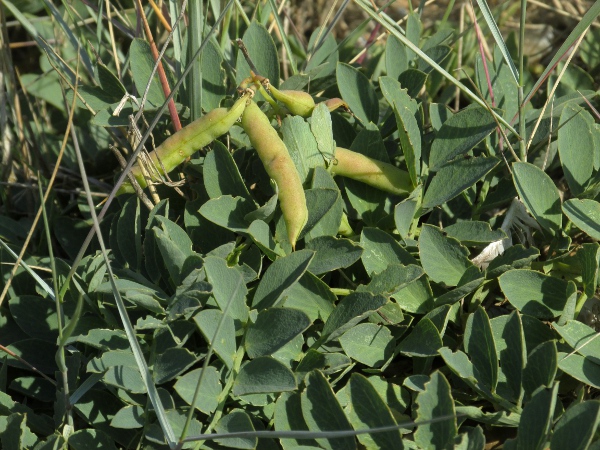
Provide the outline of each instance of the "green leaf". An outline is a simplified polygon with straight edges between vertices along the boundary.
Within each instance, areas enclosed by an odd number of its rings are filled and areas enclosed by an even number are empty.
[[[597,364],[600,364],[600,340],[597,332],[592,328],[579,321],[574,320],[569,320],[564,326],[560,326],[554,323],[553,327],[565,341],[568,344],[577,352]]]
[[[292,391],[296,389],[296,381],[294,375],[289,368],[270,356],[261,356],[250,361],[242,366],[234,382],[232,390],[234,396],[240,396],[248,394],[267,393],[275,393],[287,391]]]
[[[248,51],[250,57],[257,69],[260,75],[269,78],[271,84],[277,88],[280,80],[279,61],[277,49],[269,32],[262,24],[253,21],[243,35],[242,39]],[[240,50],[238,53],[236,65],[236,84],[238,85],[246,78],[250,76],[250,68]]]
[[[456,437],[454,447],[455,450],[469,450],[480,449],[485,448],[485,443],[486,441],[484,433],[480,426],[475,426],[477,427],[472,428]]]
[[[299,310],[287,308],[277,308],[266,309],[260,312],[257,317],[255,323],[249,325],[245,339],[245,346],[248,356],[252,359],[260,356],[271,355],[284,346],[289,342],[308,328],[311,324],[310,320],[306,314]]]
[[[389,407],[379,394],[369,379],[357,373],[353,373],[348,384],[351,405],[348,415],[351,422],[355,429],[372,429],[380,427],[397,425],[394,417]],[[359,440],[366,448],[400,449],[404,448],[399,430],[395,430],[382,433],[376,433],[357,436]]]
[[[579,105],[566,105],[561,114],[558,129],[558,150],[565,177],[573,195],[578,195],[582,193],[589,182],[594,168],[594,120],[589,112]]]
[[[208,415],[212,414],[216,409],[218,405],[218,400],[222,390],[219,374],[214,366],[208,366],[203,378],[198,400],[195,407],[202,412]],[[174,385],[174,388],[177,393],[188,405],[192,404],[194,394],[203,369],[199,368],[191,371],[180,377]]]
[[[450,370],[459,377],[469,386],[476,391],[490,399],[492,398],[492,394],[487,387],[479,382],[474,373],[474,367],[465,353],[459,350],[452,352],[448,347],[443,347],[438,350],[438,352],[441,356]]]
[[[517,403],[522,399],[523,395],[522,380],[523,374],[527,361],[527,354],[524,331],[521,316],[517,311],[513,311],[508,317],[505,322],[491,321],[491,325],[497,352],[499,354],[500,366],[506,378],[506,384],[512,394],[511,400]]]
[[[416,11],[411,11],[408,15],[406,27],[406,37],[414,46],[419,47],[420,45],[420,39],[423,28],[423,24],[420,20],[420,16]],[[407,47],[406,50],[409,61],[413,61],[415,59],[416,55],[415,51]]]
[[[261,220],[254,220],[248,228],[248,233],[256,245],[264,252],[266,256],[273,260],[279,257],[284,257],[285,253],[279,244],[274,240],[269,227],[268,224]]]
[[[498,357],[496,350],[489,318],[483,308],[480,305],[473,314],[469,315],[465,329],[464,342],[464,346],[467,353],[471,359],[474,369],[474,373],[479,382],[482,383],[492,391],[495,390],[498,380]]]
[[[464,245],[471,246],[487,244],[507,238],[506,234],[502,229],[492,230],[488,222],[472,221],[463,221],[444,227],[444,231],[447,236],[458,240]]]
[[[69,436],[69,447],[75,450],[87,450],[96,448],[100,448],[108,450],[116,450],[117,448],[113,440],[109,436],[108,434],[101,430],[87,428],[89,429],[82,429],[75,432]]]
[[[472,292],[479,288],[484,283],[484,277],[479,275],[479,271],[477,268],[473,267],[466,272],[465,281],[454,289],[448,291],[441,295],[437,296],[433,302],[434,306],[452,305],[463,299]],[[470,277],[474,277],[473,281]]]
[[[7,416],[0,438],[0,442],[2,443],[2,448],[9,449],[29,449],[34,447],[38,442],[37,436],[31,431],[27,425],[26,414],[20,413],[14,413]]]
[[[361,258],[364,266],[368,274],[372,275],[383,271],[391,264],[398,263],[403,265],[416,264],[417,262],[414,257],[397,242],[392,236],[380,229],[365,227],[362,232],[360,243],[364,250]]]
[[[446,45],[438,45],[428,48],[426,51],[424,46],[423,49],[426,55],[439,65],[443,64],[442,63],[451,52],[451,48]],[[428,74],[434,70],[432,66],[423,59],[419,59],[417,67],[420,70],[427,74]]]
[[[407,166],[413,185],[417,185],[421,167],[421,133],[415,115],[419,105],[401,87],[399,82],[389,77],[381,77],[379,81],[382,92],[393,110],[395,115],[399,134],[400,145],[405,156]]]
[[[327,284],[310,272],[305,272],[298,282],[292,285],[285,293],[286,297],[282,306],[293,308],[303,311],[309,318],[312,323],[319,318],[325,322],[334,308],[334,304],[337,300]]]
[[[236,267],[229,267],[224,259],[213,256],[209,256],[204,259],[204,267],[208,281],[213,287],[213,295],[221,311],[226,312],[234,319],[245,323],[248,317],[248,307],[246,303],[247,288],[241,273]]]
[[[408,59],[405,47],[395,36],[391,35],[388,38],[385,48],[385,58],[387,75],[392,78],[397,80],[400,75],[408,69]]]
[[[594,239],[600,239],[600,203],[590,199],[570,199],[563,203],[562,209],[566,216],[579,228]]]
[[[354,292],[341,300],[337,306],[330,315],[325,324],[320,338],[325,342],[335,339],[387,303],[387,299],[380,295],[376,295],[366,292]]]
[[[409,68],[398,77],[398,81],[399,81],[403,89],[407,90],[408,95],[414,98],[418,96],[421,90],[425,84],[427,80],[427,74],[422,71],[413,68]]]
[[[378,123],[379,117],[379,106],[376,93],[369,79],[357,69],[347,64],[338,62],[336,72],[336,76],[339,90],[343,98],[348,104],[353,113],[366,126],[369,122]]]
[[[446,121],[436,135],[431,147],[429,159],[429,166],[432,171],[438,171],[448,162],[461,155],[465,154],[478,144],[494,130],[496,126],[496,122],[488,111],[484,107],[472,105],[455,114]]]
[[[419,254],[423,268],[433,281],[446,284],[448,286],[457,286],[468,269],[474,266],[468,258],[469,254],[467,249],[460,244],[456,239],[446,236],[443,231],[436,227],[429,225],[424,225],[421,230],[419,241]]]
[[[435,371],[431,376],[429,382],[425,383],[425,390],[417,395],[416,401],[417,405],[417,416],[415,421],[418,425],[420,421],[428,421],[445,416],[452,416],[445,420],[432,423],[419,425],[414,435],[415,441],[421,448],[439,448],[439,449],[451,447],[454,440],[457,434],[457,427],[455,415],[454,402],[451,393],[451,388],[449,383],[441,372]]]
[[[18,341],[6,346],[9,350],[13,352],[19,357],[43,373],[49,374],[53,374],[57,368],[55,359],[55,355],[57,350],[55,344],[47,341],[32,338]],[[32,370],[30,366],[26,365],[18,359],[11,357],[5,362],[10,366],[28,370]]]
[[[158,355],[154,363],[153,372],[153,376],[154,380],[157,385],[162,384],[173,379],[194,364],[198,359],[198,357],[185,348],[180,348],[174,347],[169,349]]]
[[[333,158],[335,151],[335,142],[333,138],[333,132],[331,115],[326,103],[317,104],[312,113],[310,120],[310,129],[316,141],[319,153],[321,154],[321,158]],[[322,163],[317,165],[323,167]]]
[[[552,340],[541,343],[529,353],[526,367],[523,371],[523,388],[528,399],[540,386],[550,387],[554,380],[557,370],[557,354],[556,341]]]
[[[430,356],[437,356],[439,349],[443,346],[439,330],[429,318],[422,318],[413,328],[410,334],[403,339],[398,346],[397,351],[409,356],[425,357]]]
[[[342,198],[336,183],[329,172],[325,169],[321,167],[316,167],[313,176],[311,186],[313,190],[318,189],[325,189],[336,190],[338,193],[334,203],[315,225],[312,226],[311,230],[305,233],[304,237],[307,242],[319,236],[334,236],[338,233],[343,213],[344,206]]]
[[[530,267],[532,261],[538,258],[540,254],[538,249],[534,247],[526,248],[521,244],[519,244],[507,249],[503,255],[500,255],[490,262],[486,272],[486,278],[491,279],[498,277],[503,273],[513,269],[527,268]]]
[[[370,367],[380,367],[392,356],[394,339],[391,334],[388,328],[371,323],[365,323],[354,326],[339,337],[339,341],[344,351],[348,356],[357,361]]]
[[[128,392],[136,394],[146,393],[146,391],[142,377],[136,367],[122,366],[110,366],[104,375],[103,381],[108,384],[123,389]]]
[[[352,428],[329,383],[322,373],[316,370],[309,373],[305,380],[306,384],[306,388],[301,395],[301,406],[304,418],[309,429],[314,432],[323,431],[338,431],[351,430]],[[356,450],[356,442],[354,437],[342,437],[344,438],[327,439],[317,438],[316,440],[322,448],[329,450]]]
[[[207,154],[204,159],[203,172],[204,185],[210,198],[215,198],[226,195],[234,197],[241,197],[251,201],[252,199],[247,189],[231,154],[225,146],[217,140],[213,144],[213,150]]]
[[[444,123],[451,117],[453,116],[453,112],[449,110],[449,109],[446,105],[438,103],[431,103],[429,106],[429,111],[430,119],[432,126],[435,131],[439,131]]]
[[[600,422],[600,403],[595,400],[576,404],[567,409],[554,428],[550,444],[551,450],[584,450],[591,447],[589,447],[595,432]]]
[[[242,233],[247,232],[248,224],[245,218],[247,214],[253,212],[256,208],[253,202],[241,197],[233,197],[229,195],[214,198],[203,204],[200,208],[199,213],[208,220],[222,227],[234,232]]]
[[[9,387],[11,390],[22,394],[38,401],[47,402],[53,402],[56,398],[56,387],[51,381],[40,377],[27,376],[17,378],[11,381]]]
[[[263,276],[261,281],[257,288],[253,298],[252,305],[255,309],[262,310],[276,305],[283,297],[287,290],[297,282],[307,270],[313,258],[315,253],[309,250],[301,250],[292,253],[284,258],[277,259],[267,270]]]
[[[308,270],[315,275],[320,275],[341,268],[346,268],[350,266],[359,259],[364,250],[359,245],[348,239],[338,238],[331,236],[319,236],[307,243],[306,248],[316,252]]]
[[[285,392],[280,395],[275,404],[274,421],[273,419],[275,431],[309,431],[308,427],[302,415],[301,402],[301,397],[299,392]],[[311,439],[280,439],[280,442],[284,449],[290,449],[299,446],[318,447],[317,442]]]
[[[209,39],[206,46],[202,52],[200,59],[202,78],[202,86],[201,106],[203,110],[210,111],[218,107],[225,96],[227,92],[224,84],[225,72],[222,67],[224,58],[220,48],[214,39]],[[197,50],[194,47],[193,51]]]
[[[401,238],[405,240],[411,237],[411,227],[414,219],[419,207],[420,200],[422,193],[422,185],[418,185],[408,198],[397,204],[394,209],[394,219],[397,230]]]
[[[215,426],[215,432],[222,434],[227,434],[239,432],[251,432],[255,431],[251,418],[246,412],[239,410],[235,410],[230,413],[223,416]],[[227,448],[246,449],[255,449],[259,440],[255,437],[241,437],[239,438],[223,438],[217,439],[214,441]]]
[[[389,266],[393,264],[412,265],[417,265],[416,259],[407,251],[389,234],[379,229],[365,227],[362,232],[360,243],[364,250],[361,259],[366,270],[371,276],[384,271]],[[428,281],[426,277],[420,277],[403,290],[401,298],[398,299],[401,307],[409,312],[422,314],[428,311],[433,304],[431,289]]]
[[[520,450],[541,450],[545,448],[545,444],[549,434],[556,402],[558,387],[557,383],[553,389],[540,389],[525,406],[519,423],[516,448]]]
[[[308,219],[301,234],[301,238],[310,233],[316,227],[320,224],[323,226],[311,236],[315,237],[327,229],[333,229],[332,225],[329,221],[331,217],[330,213],[336,203],[340,202],[341,198],[339,189],[315,188],[317,189],[310,189],[305,191],[306,200],[308,209]],[[336,220],[340,219],[336,224],[336,230],[332,233],[337,234],[341,220],[341,214],[333,214]],[[278,226],[277,230],[279,233],[280,229]]]
[[[494,157],[476,157],[468,159],[458,159],[440,168],[438,172],[434,174],[423,198],[423,208],[427,209],[435,207],[447,202],[457,196],[466,189],[470,187],[493,169],[498,164],[499,160]]]
[[[499,281],[500,287],[506,296],[509,302],[523,314],[528,314],[543,319],[549,319],[557,317],[561,314],[564,307],[569,296],[568,287],[568,283],[564,280],[549,276],[535,271],[522,269],[520,270],[510,270],[499,277]]]
[[[233,319],[229,316],[224,317],[221,311],[214,309],[205,309],[194,316],[194,320],[199,329],[207,342],[212,346],[215,353],[225,364],[229,368],[233,368],[233,359],[236,352],[235,326]],[[221,320],[224,321],[215,340],[215,334],[218,325]]]
[[[56,304],[51,298],[31,295],[23,295],[21,296],[14,296],[10,298],[8,303],[11,315],[16,323],[28,336],[44,340],[55,343],[58,336],[58,318],[56,312]]]
[[[593,297],[596,287],[598,284],[598,279],[600,263],[600,245],[597,243],[584,243],[581,250],[577,254],[579,260],[580,260],[582,268],[581,272],[582,276],[583,291],[587,297]]]
[[[372,276],[371,282],[367,285],[362,285],[357,288],[357,292],[370,292],[374,294],[380,294],[385,296],[396,297],[400,300],[402,298],[398,294],[407,286],[421,277],[424,273],[423,269],[419,266],[415,265],[410,265],[406,266],[399,264],[391,264],[383,271]]]
[[[143,255],[141,246],[142,232],[142,213],[139,198],[135,197],[130,197],[126,202],[120,212],[117,224],[117,232],[116,237],[119,249],[119,253],[123,256],[124,260],[133,271],[140,271],[142,264]]]
[[[150,78],[155,62],[150,48],[150,44],[144,39],[135,38],[132,42],[129,48],[129,57],[133,79],[137,92],[141,94],[144,93],[149,82]],[[152,106],[156,107],[161,106],[165,99],[165,97],[160,85],[157,72],[155,72],[150,85],[150,89],[148,93],[147,100]]]
[[[386,210],[389,210],[389,195],[381,190],[356,180],[348,178],[344,178],[344,186],[350,202],[352,206],[361,217],[366,224],[370,226],[375,225],[387,215]],[[372,124],[360,131],[352,143],[350,149],[373,159],[385,162],[390,162],[380,131]]]
[[[558,368],[574,378],[584,383],[597,389],[600,389],[600,365],[596,364],[589,359],[574,353],[566,354],[568,353],[558,352]]]
[[[129,405],[122,408],[115,414],[110,423],[110,427],[125,429],[133,429],[142,428],[147,420],[144,416],[144,409],[138,405]]]
[[[153,228],[157,246],[168,271],[171,279],[176,286],[180,284],[182,280],[183,270],[184,264],[187,258],[193,255],[192,246],[192,242],[185,231],[175,223],[164,217],[160,216],[154,216],[161,226]]]
[[[85,335],[72,336],[71,338],[67,340],[66,345],[75,342],[79,342],[104,351],[113,350],[128,350],[130,349],[125,332],[121,330],[113,330],[94,328]]]
[[[555,236],[561,234],[562,222],[561,205],[559,193],[551,178],[539,168],[531,164],[523,162],[513,163],[513,180],[519,196],[529,211],[535,218],[543,229],[547,231],[550,235]]]
[[[306,183],[315,167],[321,167],[325,168],[325,158],[329,155],[322,155],[318,147],[317,141],[308,124],[305,119],[299,116],[286,116],[282,122],[281,131],[283,137],[283,141],[287,148],[300,176],[301,182]]]

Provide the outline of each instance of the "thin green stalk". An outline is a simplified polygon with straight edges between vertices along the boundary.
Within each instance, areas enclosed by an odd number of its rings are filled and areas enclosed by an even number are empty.
[[[50,260],[50,264],[52,275],[53,290],[55,293],[55,298],[54,298],[57,315],[58,339],[59,344],[63,342],[63,334],[64,312],[62,305],[62,297],[56,294],[59,292],[58,287],[57,270],[53,252],[49,221],[48,220],[41,183],[38,183],[38,186],[41,203],[42,215],[44,223],[44,228],[48,245],[48,252]],[[68,371],[65,358],[64,345],[59,345],[56,357],[56,361],[61,374],[63,389],[63,394],[68,426],[73,429],[73,422],[69,400]],[[42,179],[38,172],[38,180]]]
[[[520,157],[520,161],[527,161],[526,129],[525,125],[524,100],[524,96],[523,87],[525,83],[524,68],[524,57],[525,35],[526,10],[527,4],[527,0],[521,0],[520,28],[519,41],[519,80],[518,93],[519,115],[519,131],[522,139],[519,141]]]

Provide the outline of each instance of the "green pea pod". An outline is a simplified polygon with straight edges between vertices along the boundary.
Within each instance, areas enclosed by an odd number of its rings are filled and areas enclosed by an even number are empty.
[[[353,179],[364,183],[379,189],[396,195],[405,196],[410,193],[413,189],[409,174],[407,172],[387,163],[373,159],[361,154],[338,146],[335,153],[335,161],[331,168],[334,174]]]
[[[149,155],[151,162],[156,170],[161,174],[169,173],[195,152],[229,131],[232,126],[241,116],[252,94],[244,93],[229,109],[223,108],[216,108],[188,125],[168,138]],[[148,186],[138,162],[132,167],[131,172],[142,188]],[[134,192],[133,187],[125,181],[116,195]],[[152,180],[159,181],[160,177],[153,171],[149,171]]]
[[[279,90],[272,86],[270,86],[270,92],[276,100],[284,104],[288,111],[293,115],[298,115],[302,117],[309,117],[312,113],[315,107],[315,102],[311,95],[304,91],[288,90]]]
[[[242,116],[241,124],[263,164],[267,173],[275,182],[278,188],[278,198],[287,230],[288,239],[294,250],[298,238],[308,219],[308,213],[305,195],[300,178],[294,163],[285,145],[271,124],[268,118],[253,100],[246,108]]]
[[[311,95],[304,91],[288,90],[279,90],[271,86],[270,87],[270,91],[273,97],[278,101],[284,104],[287,109],[291,114],[303,117],[310,117],[316,105],[314,100]],[[339,108],[342,108],[349,111],[348,104],[341,99],[337,98],[325,100],[325,104],[330,111],[333,111]]]

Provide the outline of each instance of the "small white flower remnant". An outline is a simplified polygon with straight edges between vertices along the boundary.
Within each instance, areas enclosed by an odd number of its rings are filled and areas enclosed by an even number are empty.
[[[509,248],[513,245],[512,236],[513,229],[517,232],[524,233],[528,242],[532,243],[531,227],[540,230],[539,224],[530,216],[522,202],[515,196],[507,212],[501,228],[506,234],[507,238],[493,242],[484,248],[481,253],[472,259],[473,264],[482,269],[486,269],[492,260],[498,256],[503,254],[505,250]]]

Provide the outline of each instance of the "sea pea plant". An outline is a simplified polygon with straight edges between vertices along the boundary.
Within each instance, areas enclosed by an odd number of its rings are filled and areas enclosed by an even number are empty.
[[[0,343],[5,354],[0,371],[0,437],[3,449],[97,448],[380,449],[482,448],[497,439],[508,449],[582,449],[598,447],[600,350],[596,329],[600,226],[600,133],[596,120],[595,75],[600,67],[596,32],[587,29],[600,13],[600,2],[594,3],[536,79],[524,62],[523,37],[505,42],[493,17],[503,17],[480,0],[474,12],[479,24],[459,33],[445,20],[432,29],[422,29],[422,10],[411,10],[402,26],[364,0],[354,1],[370,18],[340,42],[325,24],[313,32],[308,43],[286,32],[275,1],[258,2],[248,9],[240,3],[164,2],[162,9],[135,3],[119,12],[111,2],[42,3],[48,15],[28,16],[8,0],[1,0],[3,17],[9,13],[39,46],[41,74],[20,72],[21,91],[7,80],[10,111],[7,139],[20,139],[11,180],[36,169],[37,197],[27,190],[27,178],[3,191],[0,220]],[[355,62],[360,34],[374,21],[387,35],[385,45],[368,46],[361,64]],[[57,186],[48,162],[81,176],[83,191],[68,177]],[[40,209],[28,235],[31,219],[20,218],[27,197]],[[493,43],[491,58],[476,51],[487,37]],[[30,143],[41,142],[47,152],[28,158]],[[99,206],[94,202],[98,189],[111,192]],[[35,104],[50,114],[42,121]],[[144,36],[137,31],[136,21],[145,24]],[[121,170],[109,149],[121,158]]]

